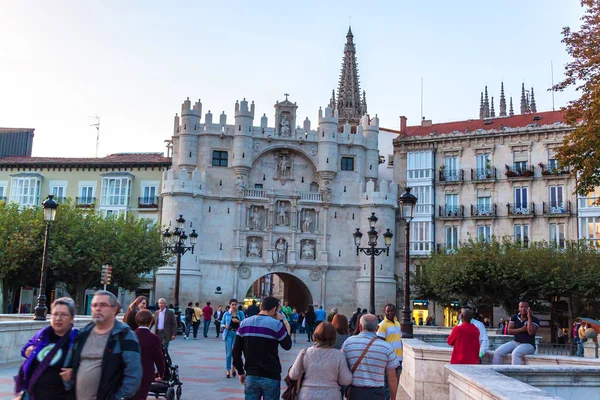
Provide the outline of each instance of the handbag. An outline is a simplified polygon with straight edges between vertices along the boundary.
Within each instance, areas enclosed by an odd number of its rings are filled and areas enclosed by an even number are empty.
[[[369,343],[363,351],[359,358],[352,368],[351,373],[354,374],[360,364],[365,356],[368,350],[371,346],[378,338],[376,335]],[[349,385],[346,389],[345,395],[346,399],[350,398],[351,389],[352,385]]]
[[[291,365],[288,371],[288,373],[284,380],[288,387],[286,389],[282,395],[282,399],[287,400],[297,400],[298,398],[300,389],[305,376],[304,371],[299,379],[295,380],[291,379],[289,372],[291,369]],[[301,364],[303,368],[304,357],[306,353],[306,349],[303,349],[300,354],[301,358]]]

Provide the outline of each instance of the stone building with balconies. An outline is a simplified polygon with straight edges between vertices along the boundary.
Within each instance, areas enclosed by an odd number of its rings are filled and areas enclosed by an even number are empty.
[[[470,237],[490,240],[492,236],[499,238],[508,237],[525,245],[532,241],[545,241],[556,247],[565,247],[565,240],[578,240],[576,183],[574,175],[559,166],[555,154],[555,149],[560,146],[564,137],[572,128],[563,123],[562,111],[536,112],[526,107],[522,115],[513,115],[511,98],[511,115],[493,116],[486,114],[480,119],[434,124],[426,119],[418,126],[408,126],[406,117],[400,117],[400,130],[384,130],[397,133],[398,137],[394,140],[394,175],[412,188],[418,200],[411,228],[411,267],[418,272],[422,258],[428,258],[433,251],[452,251]],[[418,300],[415,312],[417,321],[433,312],[433,305],[424,300]],[[456,318],[458,303],[443,310],[445,326],[452,325]],[[442,324],[439,318],[442,311],[438,304],[438,325]]]

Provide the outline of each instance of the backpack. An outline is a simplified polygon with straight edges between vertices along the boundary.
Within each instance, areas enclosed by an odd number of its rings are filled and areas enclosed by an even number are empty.
[[[194,312],[194,310],[193,309],[188,307],[187,309],[186,307],[185,318],[186,322],[190,322],[192,319]]]

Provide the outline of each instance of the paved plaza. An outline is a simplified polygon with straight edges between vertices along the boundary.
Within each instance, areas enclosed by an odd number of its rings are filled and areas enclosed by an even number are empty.
[[[170,346],[171,356],[175,364],[179,365],[180,374],[183,385],[183,391],[182,400],[231,400],[244,398],[243,387],[237,378],[225,379],[225,353],[223,340],[215,337],[214,328],[211,324],[212,337],[206,338],[201,337],[196,340],[185,340],[180,335]],[[19,367],[18,363],[0,365],[0,400],[10,400],[14,399],[13,388],[13,378]],[[279,348],[279,353],[283,370],[283,377],[296,358],[301,349],[309,346],[304,335],[298,335],[298,343],[295,343],[290,351],[285,351]],[[282,379],[282,391],[285,390],[285,384]],[[410,399],[406,396],[399,399]],[[155,397],[148,397],[149,400]]]

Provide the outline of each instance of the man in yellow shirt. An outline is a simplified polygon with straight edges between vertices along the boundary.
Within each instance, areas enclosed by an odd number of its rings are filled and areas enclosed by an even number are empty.
[[[396,368],[396,375],[399,380],[402,369],[402,362],[403,354],[401,334],[401,326],[396,317],[396,307],[392,304],[387,304],[384,310],[385,314],[385,318],[379,325],[377,336],[390,344],[394,350],[399,365]],[[386,395],[386,400],[390,399],[387,377],[386,377],[384,388]]]
[[[196,340],[199,327],[200,324],[202,320],[202,317],[203,313],[199,302],[196,302],[194,307],[193,310],[194,311],[192,317],[193,335],[193,339]]]

